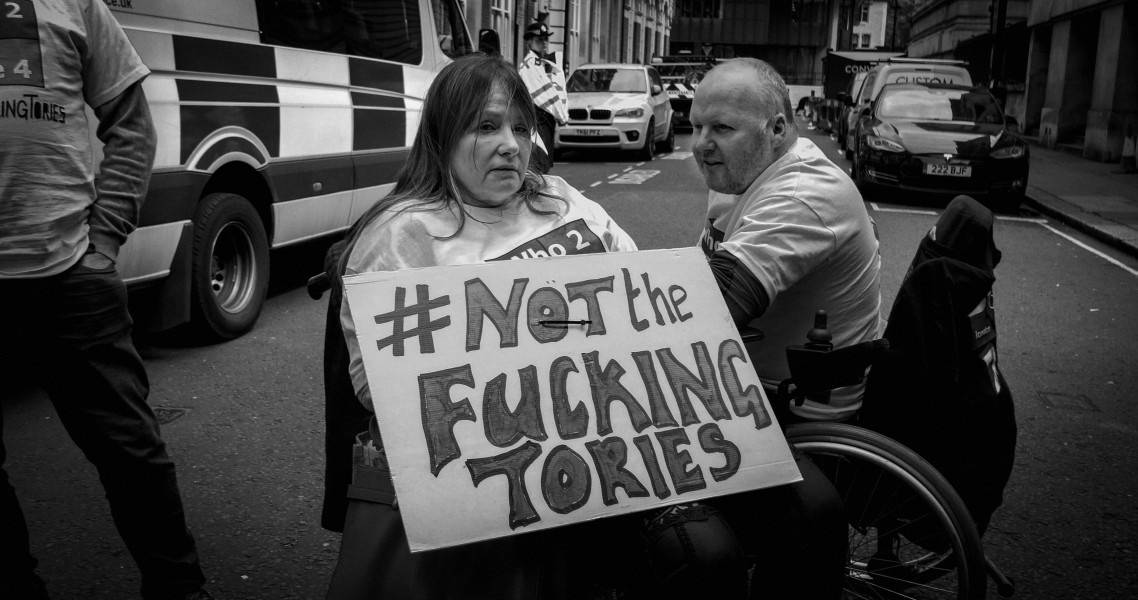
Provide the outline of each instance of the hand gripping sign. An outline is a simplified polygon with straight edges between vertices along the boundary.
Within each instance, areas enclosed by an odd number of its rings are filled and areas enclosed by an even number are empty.
[[[700,249],[692,248],[509,261],[364,274],[344,279],[348,298],[407,536],[412,552],[440,548],[798,481],[799,473]]]

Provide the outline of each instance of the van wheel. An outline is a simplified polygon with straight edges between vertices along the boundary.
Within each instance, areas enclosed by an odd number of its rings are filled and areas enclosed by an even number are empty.
[[[191,281],[191,308],[194,327],[200,335],[216,341],[233,339],[249,331],[256,321],[263,306],[269,280],[269,250],[267,236],[259,215],[249,201],[239,195],[215,192],[202,200],[195,216]]]
[[[655,156],[655,147],[656,143],[654,139],[654,120],[649,122],[649,123],[644,136],[644,145],[640,152],[640,157],[645,161],[652,161]]]

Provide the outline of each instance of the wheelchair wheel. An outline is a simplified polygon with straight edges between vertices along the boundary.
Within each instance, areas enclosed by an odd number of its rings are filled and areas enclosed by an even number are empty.
[[[900,443],[878,433],[848,424],[808,423],[790,425],[786,431],[787,440],[806,455],[826,474],[843,498],[849,529],[849,549],[845,599],[940,599],[979,600],[986,596],[986,569],[980,537],[962,501],[947,481],[926,461]]]

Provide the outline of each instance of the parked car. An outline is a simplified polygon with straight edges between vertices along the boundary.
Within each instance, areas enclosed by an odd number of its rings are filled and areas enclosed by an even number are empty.
[[[863,104],[860,98],[863,85],[868,73],[863,71],[854,76],[845,92],[841,97],[842,105],[841,114],[838,124],[838,141],[839,149],[843,151],[847,160],[852,159],[851,140],[859,114],[857,107]]]
[[[845,144],[841,147],[850,161],[857,149],[856,141],[870,106],[885,85],[897,83],[929,83],[971,86],[973,82],[965,61],[916,58],[890,58],[884,60],[863,76],[859,74],[854,80],[851,95],[845,99],[847,110],[843,113],[846,124]]]
[[[866,122],[860,131],[852,169],[854,179],[865,195],[878,188],[952,196],[965,194],[1013,209],[1022,202],[1029,175],[1029,146],[1019,134],[1019,126],[1015,119],[1004,114],[995,98],[986,88],[935,84],[893,84],[884,87],[871,108]]]
[[[557,128],[554,146],[555,154],[569,149],[600,148],[637,151],[646,160],[652,160],[658,145],[665,152],[674,151],[675,139],[672,108],[658,72],[652,66],[620,64],[588,64],[577,68],[567,81],[569,123]]]

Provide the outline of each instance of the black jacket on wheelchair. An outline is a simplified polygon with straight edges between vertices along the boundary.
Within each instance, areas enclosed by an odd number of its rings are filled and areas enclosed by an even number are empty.
[[[866,393],[858,424],[887,435],[917,452],[942,472],[968,506],[979,531],[983,532],[1002,498],[1013,465],[1017,432],[1012,394],[998,367],[992,288],[1001,254],[993,240],[993,213],[968,196],[959,196],[950,203],[929,234],[922,241],[893,304],[884,336],[891,348],[876,360],[868,376]]]

